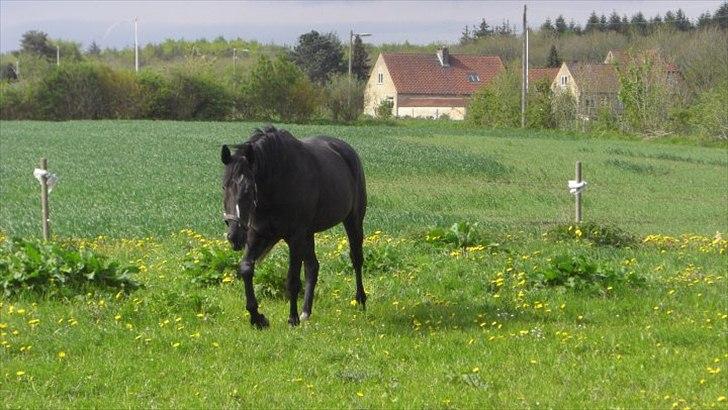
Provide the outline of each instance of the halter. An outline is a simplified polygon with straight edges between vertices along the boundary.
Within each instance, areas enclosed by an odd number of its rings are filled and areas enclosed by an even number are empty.
[[[223,220],[229,223],[234,222],[240,225],[240,213],[239,204],[236,204],[236,214],[230,214],[226,212],[223,212]],[[258,202],[258,197],[257,184],[253,181],[253,209],[257,208]],[[252,212],[249,212],[249,219],[247,225],[250,226],[250,220]]]

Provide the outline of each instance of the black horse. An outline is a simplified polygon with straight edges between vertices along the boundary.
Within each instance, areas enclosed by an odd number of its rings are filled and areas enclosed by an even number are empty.
[[[310,317],[319,268],[315,253],[314,233],[325,230],[343,221],[349,242],[351,258],[356,275],[356,301],[365,309],[366,297],[362,282],[363,244],[363,220],[366,209],[366,191],[364,173],[360,159],[351,146],[339,139],[323,136],[299,140],[286,131],[268,126],[261,130],[257,129],[245,143],[234,146],[234,153],[226,146],[222,146],[221,159],[225,167],[223,179],[224,201],[224,219],[228,227],[227,237],[234,250],[246,249],[238,271],[244,282],[247,309],[250,314],[251,324],[259,328],[267,327],[269,323],[259,311],[253,285],[254,266],[279,240],[284,240],[289,246],[289,266],[287,280],[290,302],[289,324],[294,326]],[[301,287],[300,270],[304,263],[306,283],[303,310],[299,319],[297,308],[297,298]]]

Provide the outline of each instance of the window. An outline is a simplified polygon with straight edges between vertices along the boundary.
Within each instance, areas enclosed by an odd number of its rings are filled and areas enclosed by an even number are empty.
[[[478,74],[476,73],[469,73],[468,76],[468,81],[472,83],[480,82],[480,79]]]
[[[378,73],[378,84],[383,84],[383,73],[379,72],[381,73]]]
[[[561,86],[564,87],[568,84],[568,76],[564,75],[562,75],[561,78]]]

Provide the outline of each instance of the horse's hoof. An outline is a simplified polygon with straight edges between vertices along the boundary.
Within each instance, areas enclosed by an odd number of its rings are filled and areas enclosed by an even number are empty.
[[[298,326],[300,323],[298,316],[293,316],[288,319],[288,324],[293,327]]]
[[[310,314],[306,312],[302,312],[300,315],[300,321],[306,321],[310,319]]]
[[[255,318],[251,317],[251,324],[257,328],[258,329],[263,329],[269,327],[269,323],[268,321],[263,314],[258,314]]]

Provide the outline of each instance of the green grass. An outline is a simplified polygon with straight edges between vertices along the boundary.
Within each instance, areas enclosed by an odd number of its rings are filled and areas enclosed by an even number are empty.
[[[288,126],[297,137],[324,133],[345,138],[360,152],[366,170],[370,202],[366,224],[369,230],[384,229],[392,233],[467,220],[498,229],[537,230],[550,223],[569,222],[573,215],[573,198],[566,189],[566,182],[574,176],[574,161],[581,160],[589,186],[583,199],[586,219],[614,223],[641,234],[727,231],[725,208],[728,201],[728,156],[725,149],[616,140],[587,139],[583,136],[518,130],[488,131],[416,123],[410,127]],[[222,232],[219,145],[243,141],[258,123],[188,123],[133,121],[91,121],[54,123],[32,122],[0,122],[2,151],[0,227],[9,234],[30,235],[38,232],[38,184],[29,176],[41,156],[49,157],[50,169],[62,177],[57,190],[51,195],[51,218],[55,232],[67,236],[134,236],[165,235],[186,227],[214,236]]]
[[[317,237],[321,271],[312,320],[293,330],[286,325],[288,305],[282,297],[264,297],[260,302],[273,327],[261,333],[248,325],[240,281],[209,287],[196,286],[182,267],[187,251],[200,243],[193,234],[179,232],[188,227],[211,239],[221,237],[219,144],[242,141],[254,124],[142,122],[0,123],[0,231],[6,235],[37,236],[38,185],[30,173],[41,155],[62,178],[51,195],[53,232],[142,269],[135,278],[145,286],[127,295],[103,288],[63,300],[27,293],[0,301],[0,395],[3,407],[227,407],[566,408],[725,408],[728,394],[728,303],[726,299],[726,241],[712,236],[726,230],[728,160],[725,149],[629,141],[592,139],[555,133],[474,130],[420,125],[393,127],[289,126],[297,136],[324,133],[345,137],[362,154],[371,198],[367,226],[365,286],[370,297],[366,314],[350,303],[355,291],[340,228]],[[612,223],[636,235],[698,233],[671,241],[662,236],[627,247],[598,247],[581,240],[558,241],[541,235],[553,225],[571,220],[573,200],[565,188],[576,158],[583,161],[586,181],[586,219]],[[623,267],[644,278],[644,285],[578,290],[520,282],[521,274],[536,274],[555,257],[577,251],[606,266]],[[489,251],[472,248],[467,254],[425,241],[428,225],[448,226],[453,221],[478,222]],[[258,283],[282,281],[286,247],[280,246],[258,268]]]

